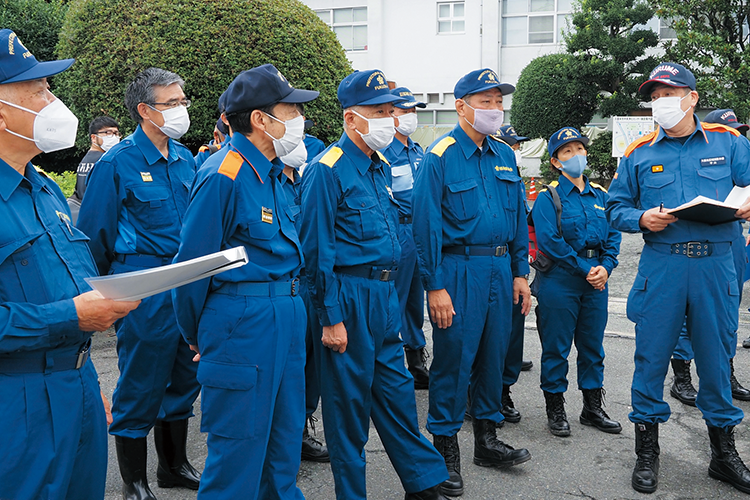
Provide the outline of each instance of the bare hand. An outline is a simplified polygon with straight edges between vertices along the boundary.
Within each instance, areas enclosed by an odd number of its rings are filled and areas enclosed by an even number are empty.
[[[191,350],[197,353],[196,354],[192,359],[193,362],[199,362],[201,358],[200,352],[198,346],[196,345],[191,345],[193,344],[189,345],[190,350]]]
[[[587,282],[588,282],[596,289],[601,291],[604,290],[607,281],[609,276],[606,270],[603,266],[595,266],[597,267],[592,267],[586,278]]]
[[[452,324],[452,318],[456,313],[452,305],[452,300],[446,289],[427,291],[430,316],[433,322],[437,323],[438,328],[443,329],[449,328]]]
[[[334,352],[343,353],[345,352],[348,342],[348,334],[343,322],[341,322],[331,326],[323,326],[322,342],[325,347],[331,348]]]
[[[108,425],[112,424],[113,420],[113,418],[111,410],[111,406],[109,401],[103,392],[103,391],[100,390],[100,392],[102,400],[106,415],[106,419],[107,425]]]
[[[521,313],[525,316],[529,314],[531,307],[531,296],[527,278],[521,277],[515,277],[513,283],[513,303],[518,305],[519,297],[522,301]]]
[[[663,230],[670,224],[676,222],[678,219],[672,215],[661,211],[660,207],[655,207],[643,213],[639,221],[639,226],[652,232],[658,232]]]
[[[737,211],[735,214],[736,217],[744,219],[750,221],[750,198],[748,198]]]
[[[73,299],[79,321],[79,329],[82,331],[103,331],[107,329],[117,320],[125,316],[140,304],[140,300],[136,301],[116,301],[109,299],[105,299],[100,292],[94,290],[80,295]]]

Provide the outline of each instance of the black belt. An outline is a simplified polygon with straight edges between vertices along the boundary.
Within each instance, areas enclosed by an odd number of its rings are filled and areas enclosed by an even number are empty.
[[[412,216],[400,216],[399,219],[399,224],[412,224],[413,218]]]
[[[114,257],[116,261],[128,265],[136,267],[157,267],[170,264],[172,263],[173,257],[164,257],[151,255],[131,254],[118,254]]]
[[[600,253],[600,249],[585,249],[579,252],[578,251],[578,256],[584,258],[595,258],[599,257]]]
[[[227,295],[258,296],[263,297],[288,296],[288,295],[295,296],[299,293],[299,279],[294,279],[290,281],[262,282],[249,282],[227,283],[224,284],[215,292]]]
[[[336,267],[334,268],[334,272],[362,278],[372,279],[386,282],[395,280],[398,268],[388,269],[376,266],[364,265],[358,265],[360,266]]]
[[[718,242],[714,243],[706,242],[686,242],[670,244],[666,243],[661,243],[645,242],[652,248],[661,253],[684,256],[690,258],[700,258],[707,257],[715,253],[725,253],[731,250],[732,242]]]
[[[508,251],[507,245],[503,245],[501,246],[490,247],[478,246],[459,246],[443,247],[441,251],[445,254],[472,256],[495,256],[497,257],[506,255]]]
[[[91,341],[90,338],[81,348],[66,348],[44,351],[26,352],[0,355],[0,373],[9,374],[34,373],[45,373],[72,370],[77,370],[84,366],[89,357]]]

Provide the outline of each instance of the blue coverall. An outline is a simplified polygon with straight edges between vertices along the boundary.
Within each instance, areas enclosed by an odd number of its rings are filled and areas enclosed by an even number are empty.
[[[309,134],[305,134],[303,141],[305,145],[307,152],[307,162],[311,161],[326,149],[324,142],[316,137]]]
[[[696,368],[701,382],[696,403],[709,426],[722,428],[739,424],[744,412],[732,404],[729,359],[733,352],[738,322],[739,292],[737,276],[732,254],[732,246],[737,237],[737,226],[733,223],[713,225],[683,220],[669,224],[663,231],[651,232],[640,228],[639,220],[647,209],[658,207],[674,208],[700,195],[724,200],[734,185],[745,186],[750,184],[750,143],[735,130],[721,125],[702,124],[696,120],[695,132],[682,140],[670,138],[661,128],[628,146],[610,188],[606,215],[613,228],[627,232],[643,232],[645,243],[636,277],[628,299],[628,318],[636,324],[635,368],[631,392],[632,408],[629,418],[633,423],[662,423],[670,417],[670,407],[663,399],[663,384],[682,324],[685,319],[695,353]]]
[[[414,235],[424,289],[428,291],[446,289],[456,311],[451,328],[441,329],[433,322],[434,356],[430,372],[430,398],[427,428],[433,435],[454,436],[462,426],[469,382],[471,387],[471,415],[476,419],[502,422],[501,383],[511,330],[511,311],[513,304],[513,278],[528,275],[528,231],[514,153],[508,145],[488,136],[481,150],[458,125],[430,146],[417,173],[414,188]]]
[[[605,267],[609,277],[616,265],[622,235],[608,224],[605,213],[607,194],[603,188],[592,183],[584,176],[584,188],[581,192],[566,176],[560,175],[559,180],[551,184],[558,192],[562,206],[561,215],[562,234],[558,228],[557,213],[549,190],[541,190],[531,212],[540,250],[556,264],[548,272],[537,272],[535,285],[538,303],[536,311],[542,348],[541,371],[541,387],[543,391],[555,394],[567,391],[568,356],[574,340],[577,349],[578,389],[598,389],[603,388],[604,362],[603,336],[607,321],[608,287],[600,292],[585,280],[591,269],[598,266]]]
[[[0,498],[18,500],[57,499],[102,499],[104,495],[107,457],[106,419],[95,369],[91,360],[86,360],[79,370],[75,368],[82,347],[88,347],[92,332],[80,332],[73,297],[90,290],[84,278],[98,275],[84,234],[72,225],[67,203],[55,182],[37,172],[31,163],[26,164],[24,176],[0,159],[0,276],[0,446],[2,453],[0,464]]]
[[[77,226],[91,238],[89,245],[101,275],[124,273],[170,264],[179,246],[182,221],[188,202],[188,192],[194,176],[194,162],[189,150],[170,138],[168,158],[164,157],[139,126],[133,134],[112,148],[99,160],[89,176],[86,193],[79,215]],[[139,307],[130,314],[116,322],[119,377],[112,401],[113,422],[109,430],[110,434],[130,438],[146,437],[157,420],[178,421],[193,416],[192,406],[199,392],[193,353],[181,338],[176,322],[170,293],[165,292],[144,299]]]
[[[388,147],[381,151],[390,165],[393,197],[399,202],[399,242],[401,246],[401,259],[398,266],[399,270],[395,280],[395,284],[401,309],[401,336],[405,345],[413,350],[424,348],[426,343],[422,326],[424,322],[424,291],[417,265],[416,249],[412,232],[412,204],[413,178],[424,155],[422,147],[407,137],[407,146],[395,138]]]
[[[243,134],[235,133],[228,146],[210,157],[196,175],[184,221],[176,262],[244,245],[249,261],[246,265],[173,290],[177,320],[186,342],[199,347],[198,379],[202,387],[202,431],[207,433],[208,454],[198,493],[198,499],[259,499],[299,500],[304,497],[295,484],[300,462],[304,415],[304,381],[306,316],[303,301],[298,294],[296,278],[303,263],[299,240],[294,225],[294,213],[287,200],[278,177],[284,165],[277,158],[270,162]]]
[[[331,459],[337,499],[366,499],[366,465],[364,447],[368,439],[370,417],[376,428],[406,492],[419,492],[436,485],[449,478],[443,458],[419,431],[413,381],[404,364],[403,342],[400,338],[400,309],[394,284],[387,271],[395,269],[400,259],[397,203],[391,195],[389,174],[381,155],[366,156],[344,133],[340,139],[307,167],[302,178],[302,211],[301,238],[305,255],[306,271],[316,315],[313,326],[326,440]],[[342,322],[348,331],[348,345],[344,353],[336,352],[322,345],[322,327],[335,325]],[[355,269],[368,272],[366,277],[353,275]]]
[[[198,153],[194,156],[195,168],[196,170],[200,168],[203,164],[212,154],[208,146],[215,145],[215,140],[211,140],[207,146],[201,146]],[[227,134],[223,142],[218,145],[218,150],[220,150],[227,145],[231,137]]]

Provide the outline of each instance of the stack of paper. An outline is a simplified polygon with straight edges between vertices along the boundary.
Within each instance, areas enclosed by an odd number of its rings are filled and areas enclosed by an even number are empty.
[[[735,186],[723,202],[711,199],[703,196],[699,196],[688,202],[678,207],[666,211],[666,213],[673,215],[679,219],[705,223],[710,225],[714,225],[738,220],[734,214],[747,199],[750,195],[750,186],[744,188]]]

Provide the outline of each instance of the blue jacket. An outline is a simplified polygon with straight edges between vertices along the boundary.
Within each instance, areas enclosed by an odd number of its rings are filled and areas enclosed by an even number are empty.
[[[424,155],[423,148],[408,137],[406,146],[398,140],[394,139],[389,146],[382,151],[382,153],[390,165],[392,181],[392,189],[394,198],[399,202],[399,216],[411,216],[412,214],[413,179]]]
[[[111,263],[117,254],[135,254],[172,257],[178,250],[183,216],[187,207],[189,189],[195,175],[194,160],[188,149],[170,138],[168,159],[164,157],[139,126],[134,133],[116,145],[99,160],[88,179],[87,192],[81,207],[77,226],[91,238],[89,245],[101,275],[108,274]]]
[[[390,188],[390,178],[386,162],[380,152],[368,157],[345,134],[306,168],[302,177],[301,198],[303,215],[300,234],[305,257],[306,271],[312,298],[323,326],[332,326],[344,320],[339,300],[340,285],[334,268],[362,265],[396,268],[400,259],[401,250],[398,238],[398,209]]]
[[[627,149],[610,186],[607,207],[607,217],[613,227],[624,232],[644,232],[644,240],[655,243],[677,243],[693,241],[726,242],[734,241],[738,234],[738,224],[721,224],[713,226],[703,223],[681,220],[668,225],[664,230],[653,233],[640,227],[639,222],[641,216],[647,210],[664,204],[665,209],[674,208],[700,195],[723,201],[735,185],[746,187],[750,182],[750,142],[732,128],[716,124],[699,123],[696,118],[696,129],[686,140],[683,146],[679,140],[669,138],[661,128],[632,143]]]
[[[508,244],[513,276],[523,276],[529,273],[528,256],[528,230],[526,219],[525,201],[513,151],[508,145],[488,136],[480,149],[457,124],[452,131],[437,140],[429,147],[416,176],[414,190],[414,208],[413,231],[419,258],[419,265],[425,290],[445,289],[441,268],[443,247],[460,246],[481,246],[490,247]]]

